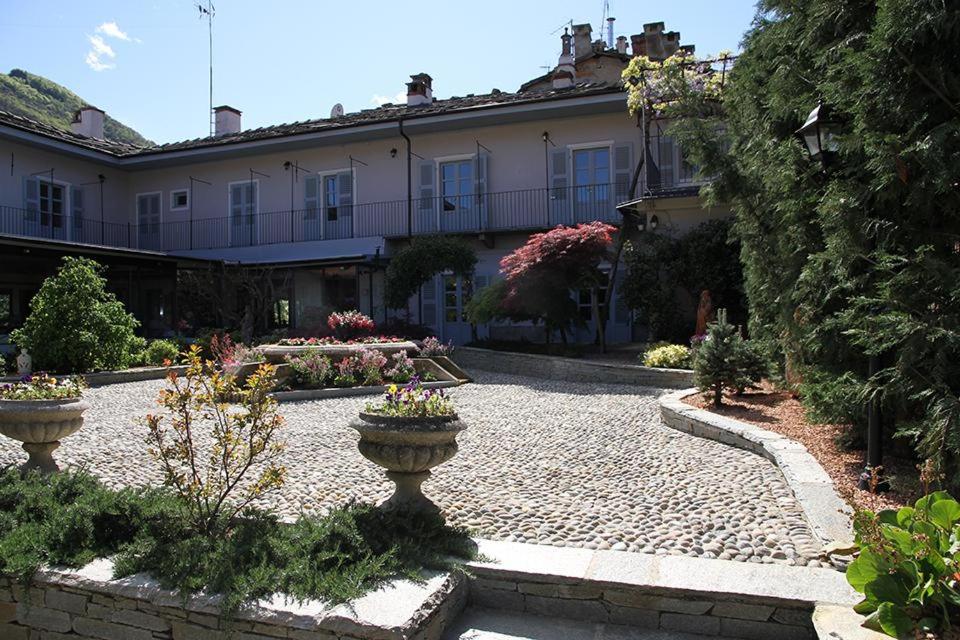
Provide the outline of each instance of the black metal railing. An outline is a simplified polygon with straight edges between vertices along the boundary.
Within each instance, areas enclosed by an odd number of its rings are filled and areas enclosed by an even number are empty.
[[[303,209],[241,214],[237,216],[195,217],[179,213],[184,219],[138,224],[134,213],[129,216],[131,222],[110,222],[85,216],[80,218],[13,207],[0,207],[0,234],[13,235],[110,246],[162,251],[181,251],[265,245],[376,236],[394,238],[410,235],[474,233],[535,230],[595,221],[617,224],[621,221],[615,205],[628,198],[628,185],[617,183],[432,197],[403,200],[353,204],[332,209]]]

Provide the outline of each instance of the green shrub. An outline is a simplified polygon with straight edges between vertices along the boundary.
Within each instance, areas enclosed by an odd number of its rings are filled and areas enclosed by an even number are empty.
[[[46,279],[30,304],[30,312],[22,328],[11,332],[11,339],[18,345],[29,350],[34,360],[34,368],[67,373],[126,368],[144,348],[144,340],[133,333],[140,324],[105,287],[106,282],[99,264],[89,258],[65,257],[57,274]]]
[[[686,368],[690,367],[691,350],[687,347],[683,345],[668,344],[666,345],[657,346],[646,351],[642,357],[644,366],[662,368]]]
[[[742,338],[737,327],[727,322],[726,311],[720,308],[717,314],[717,320],[709,324],[706,337],[695,350],[693,363],[695,383],[701,391],[712,393],[714,407],[722,405],[722,393],[724,389],[740,393],[760,380],[765,373],[766,365],[759,349]]]
[[[167,489],[110,490],[89,474],[67,472],[44,477],[34,473],[23,477],[15,468],[0,472],[0,574],[16,575],[26,582],[41,565],[82,566],[99,557],[114,557],[114,575],[118,578],[141,572],[149,573],[167,588],[179,590],[184,596],[201,591],[223,594],[223,611],[228,615],[248,601],[281,593],[298,600],[321,599],[336,603],[353,599],[397,576],[420,581],[425,569],[448,570],[456,567],[457,559],[469,559],[477,555],[466,531],[446,526],[440,517],[387,513],[369,505],[347,504],[321,517],[302,517],[293,524],[281,523],[273,514],[249,509],[233,522],[231,535],[208,536],[197,530],[186,515],[188,505]]]
[[[853,588],[866,597],[854,609],[867,617],[866,625],[894,637],[922,637],[915,631],[934,632],[950,628],[960,612],[960,593],[958,567],[960,560],[960,504],[945,492],[934,492],[918,500],[913,508],[905,507],[898,510],[885,510],[877,514],[867,511],[858,513],[855,521],[856,541],[861,551],[846,572],[847,579]]]
[[[178,362],[180,355],[178,344],[172,341],[162,339],[158,339],[150,342],[143,354],[144,363],[151,366],[164,366],[167,361],[173,364]]]

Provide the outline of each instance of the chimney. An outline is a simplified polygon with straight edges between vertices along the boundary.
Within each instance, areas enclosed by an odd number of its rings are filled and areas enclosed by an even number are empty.
[[[572,37],[565,28],[564,33],[561,37],[562,43],[562,51],[558,61],[558,65],[552,75],[552,85],[554,89],[564,89],[574,86],[575,82],[575,71],[574,58],[571,48],[571,43]]]
[[[606,41],[607,48],[612,48],[615,46],[614,33],[614,25],[616,18],[614,17],[608,17],[607,20],[607,43]]]
[[[407,106],[414,106],[430,104],[433,102],[432,89],[432,77],[425,73],[420,73],[410,76],[412,81],[407,83]]]
[[[642,56],[646,55],[645,39],[644,34],[635,34],[630,36],[632,53],[632,57]]]
[[[616,44],[615,46],[618,53],[626,55],[627,45],[627,40],[626,36],[618,36],[616,40]]]
[[[74,119],[71,124],[71,131],[75,134],[90,138],[104,139],[104,126],[105,112],[93,106],[85,106],[75,112]]]
[[[576,58],[581,58],[591,53],[592,49],[592,26],[587,22],[586,24],[573,25],[574,51]]]
[[[215,118],[215,136],[220,136],[238,133],[241,131],[241,118],[242,112],[225,104],[214,108]]]
[[[664,60],[669,56],[665,54],[664,41],[664,22],[658,22],[656,23],[649,23],[644,25],[644,38],[646,46],[646,55],[652,60]]]

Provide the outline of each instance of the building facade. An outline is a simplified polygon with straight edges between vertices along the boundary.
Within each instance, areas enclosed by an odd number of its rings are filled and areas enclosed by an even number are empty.
[[[588,61],[574,55],[565,34],[561,57],[548,85],[538,81],[514,93],[500,91],[435,100],[433,78],[423,73],[411,76],[406,103],[262,129],[242,130],[240,111],[227,106],[216,108],[216,136],[140,149],[103,140],[103,111],[90,107],[79,112],[72,133],[0,112],[0,155],[10,168],[0,176],[0,255],[0,298],[10,297],[11,325],[36,283],[18,283],[14,263],[26,238],[52,252],[65,246],[151,258],[179,261],[182,268],[210,262],[285,269],[289,275],[279,293],[292,325],[307,329],[336,309],[357,308],[382,321],[392,313],[383,306],[383,271],[391,255],[417,235],[454,234],[471,241],[480,259],[471,282],[441,274],[409,302],[408,319],[434,328],[440,338],[462,343],[471,337],[462,311],[472,292],[498,277],[500,259],[536,232],[595,219],[620,225],[616,204],[647,193],[663,233],[678,233],[725,210],[704,210],[697,195],[698,177],[669,138],[656,132],[635,194],[629,189],[642,154],[642,130],[627,112],[625,94],[619,82],[593,74],[598,51],[624,68],[630,57],[614,43],[591,45]],[[614,342],[634,339],[637,322],[615,296],[608,336]],[[168,329],[173,327],[167,284],[137,308],[156,325],[157,306],[166,305]],[[480,335],[538,338],[532,326],[480,327]],[[590,295],[576,292],[588,318]],[[592,326],[578,337],[591,340]]]

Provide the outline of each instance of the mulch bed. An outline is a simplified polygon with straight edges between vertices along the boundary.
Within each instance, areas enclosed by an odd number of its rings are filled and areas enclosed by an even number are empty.
[[[918,472],[914,462],[887,456],[884,460],[884,473],[892,487],[889,492],[874,494],[857,488],[857,479],[864,466],[865,451],[841,449],[836,443],[837,436],[844,430],[845,425],[814,424],[807,421],[804,408],[799,401],[786,392],[778,391],[765,381],[760,389],[746,392],[742,396],[724,395],[723,406],[716,409],[701,393],[683,399],[687,404],[756,425],[764,429],[776,432],[803,444],[822,466],[835,483],[840,496],[855,508],[876,511],[882,509],[895,509],[912,503],[919,497]]]

